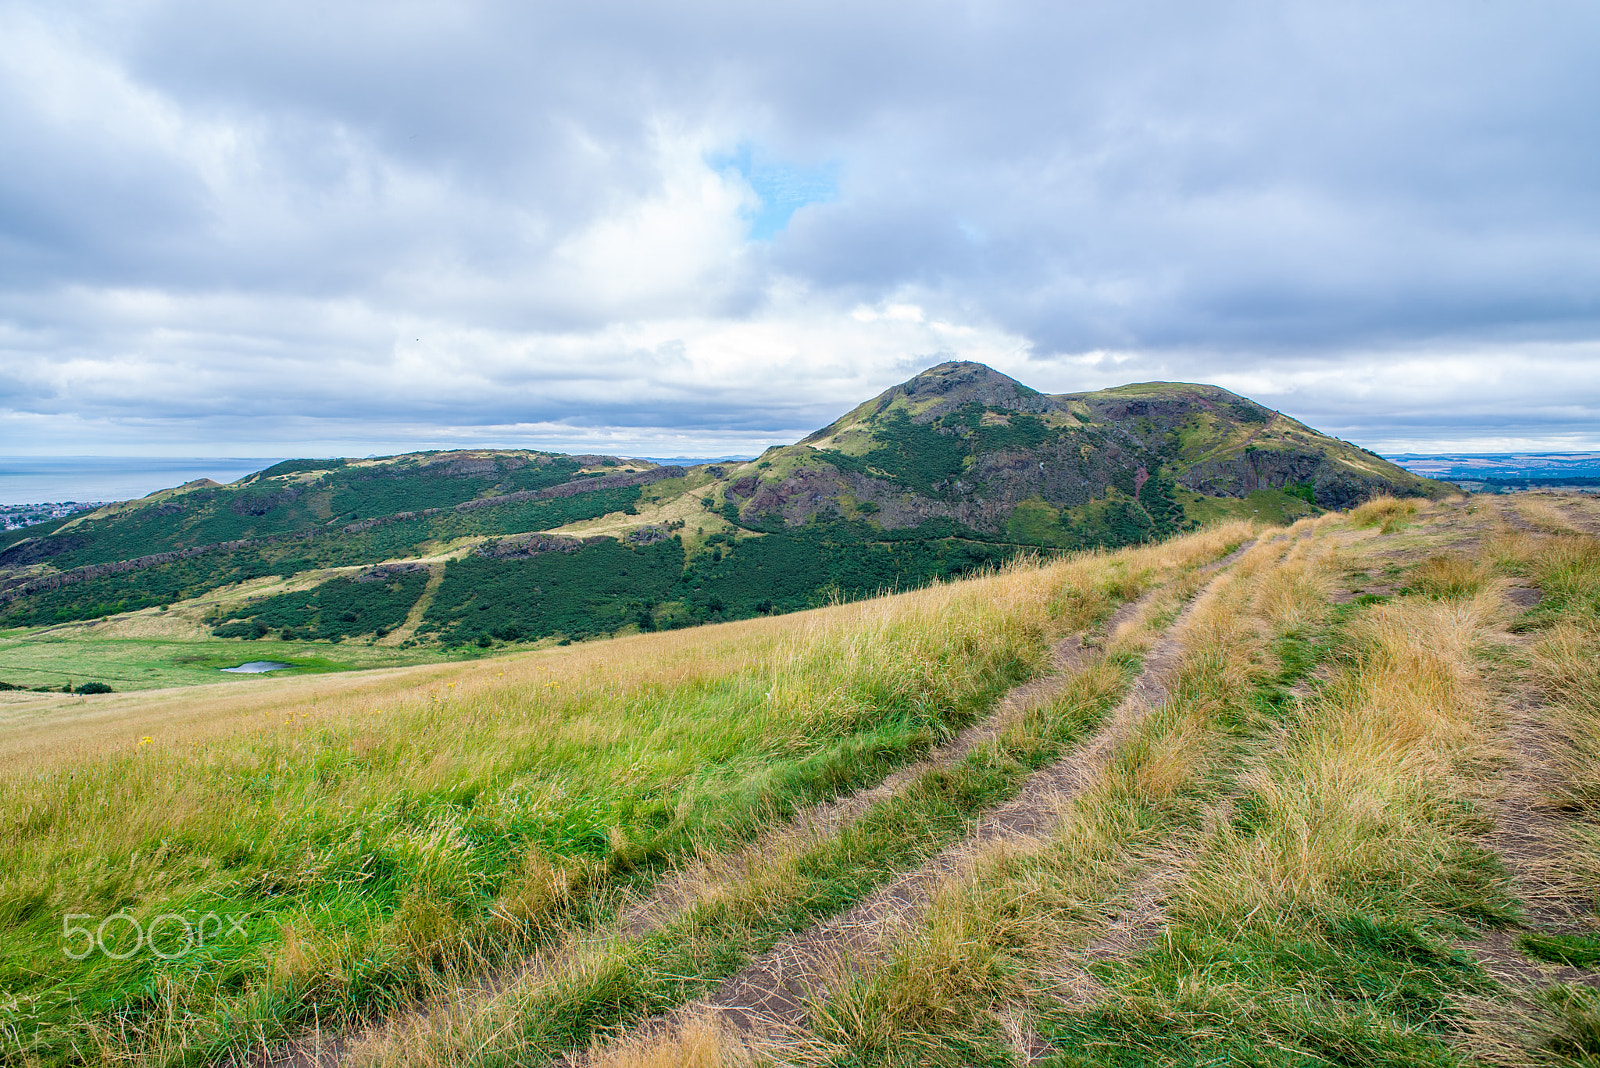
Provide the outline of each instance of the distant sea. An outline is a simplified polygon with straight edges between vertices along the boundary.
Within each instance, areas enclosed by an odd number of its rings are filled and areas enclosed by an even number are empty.
[[[129,500],[200,478],[210,478],[223,484],[277,463],[282,458],[87,457],[0,457],[0,505]]]

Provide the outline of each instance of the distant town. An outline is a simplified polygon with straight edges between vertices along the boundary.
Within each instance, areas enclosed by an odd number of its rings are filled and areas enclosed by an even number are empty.
[[[90,511],[102,506],[106,502],[80,502],[68,501],[27,504],[14,504],[0,505],[0,516],[7,531],[47,522],[53,519],[64,518],[80,512]]]

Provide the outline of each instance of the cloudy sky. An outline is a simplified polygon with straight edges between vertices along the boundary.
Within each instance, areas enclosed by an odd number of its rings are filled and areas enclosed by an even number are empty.
[[[793,440],[861,400],[944,358],[979,359],[1049,393],[1154,379],[1213,381],[1382,452],[1600,447],[1600,6],[1589,0],[1311,2],[1083,2],[449,3],[0,3],[0,451],[16,455],[360,455],[424,446],[499,444],[667,455],[730,455]]]

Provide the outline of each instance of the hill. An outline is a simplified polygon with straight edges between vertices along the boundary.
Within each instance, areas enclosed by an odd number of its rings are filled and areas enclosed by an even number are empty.
[[[340,642],[349,639],[442,649],[588,637],[780,613],[965,574],[1028,551],[1140,544],[1222,518],[1292,519],[1359,503],[1377,494],[1438,496],[1448,489],[1215,386],[1153,382],[1082,394],[1044,395],[981,364],[946,362],[894,387],[794,445],[772,448],[756,460],[681,467],[615,457],[498,450],[410,454],[384,458],[286,461],[223,487],[204,479],[0,541],[0,626],[42,626],[148,612],[231,639]]]

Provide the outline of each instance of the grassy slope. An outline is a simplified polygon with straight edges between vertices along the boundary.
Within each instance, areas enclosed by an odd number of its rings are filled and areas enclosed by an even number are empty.
[[[1308,522],[1246,556],[1194,612],[1174,693],[1043,843],[981,850],[883,963],[863,969],[817,1009],[811,1037],[754,1050],[705,1025],[604,1050],[597,1061],[616,1064],[1013,1064],[1020,1046],[1047,1041],[1062,1068],[1158,1064],[1590,1064],[1600,1053],[1600,1000],[1580,986],[1504,987],[1472,959],[1477,938],[1524,915],[1500,859],[1483,845],[1501,764],[1501,678],[1525,674],[1555,716],[1550,779],[1566,823],[1540,876],[1581,902],[1600,892],[1600,705],[1600,542],[1600,512],[1582,504],[1518,499],[1525,531],[1503,527],[1484,503],[1382,502]],[[812,613],[459,665],[293,680],[133,698],[49,702],[60,721],[18,720],[0,739],[7,807],[21,826],[0,904],[12,940],[43,939],[33,955],[7,958],[9,987],[53,967],[60,910],[130,901],[139,916],[201,893],[214,903],[253,885],[269,916],[241,959],[220,959],[205,976],[133,962],[54,972],[59,985],[30,986],[20,1008],[61,1048],[88,1032],[50,998],[64,994],[127,1026],[84,1059],[223,1050],[230,1028],[284,1026],[315,1005],[336,1017],[430,983],[433,967],[478,965],[554,926],[598,917],[608,892],[692,844],[715,855],[794,802],[873,776],[975,710],[1037,657],[1049,635],[1156,580],[1150,548]],[[1019,772],[1083,734],[1108,699],[1088,675],[1049,715],[877,806],[843,835],[798,841],[705,893],[682,918],[641,939],[597,943],[568,969],[526,976],[481,1012],[449,1008],[373,1055],[390,1065],[537,1063],[693,994],[783,933],[815,921],[950,839]],[[1528,931],[1520,943],[1531,958],[1592,968],[1600,957],[1589,928]],[[1108,942],[1107,920],[1150,885],[1164,887],[1145,926]],[[251,822],[249,837],[208,809],[260,782],[235,820]],[[1506,581],[1538,584],[1545,600],[1524,612],[1501,593]],[[219,991],[204,984],[232,969],[240,987]],[[136,860],[136,843],[180,845]],[[270,693],[271,727],[249,725]]]
[[[1580,538],[1512,553],[1484,518],[1472,525],[1501,541],[1461,545],[1461,530],[1448,514],[1380,503],[1356,511],[1354,526],[1325,527],[1323,545],[1241,578],[1256,587],[1211,611],[1215,633],[1191,636],[1187,682],[1170,712],[1243,728],[1243,762],[1209,783],[1191,769],[1227,751],[1197,732],[1181,748],[1188,771],[1167,794],[1139,786],[1139,773],[1161,765],[1146,753],[1069,811],[1055,841],[1036,851],[980,857],[973,877],[953,880],[925,926],[886,967],[848,987],[819,1012],[821,1032],[837,1044],[833,1063],[1007,1063],[1020,1018],[1059,1051],[1046,1063],[1077,1067],[1143,1064],[1456,1064],[1478,1052],[1515,1064],[1594,1055],[1595,1001],[1577,989],[1551,999],[1565,1020],[1550,1045],[1476,1046],[1473,1013],[1500,989],[1455,942],[1518,917],[1500,861],[1480,845],[1479,799],[1493,723],[1487,682],[1500,661],[1495,634],[1508,613],[1486,559],[1557,592],[1541,646],[1545,670],[1566,683],[1567,713],[1594,737],[1592,643],[1571,641],[1576,628],[1593,628],[1593,598],[1600,589],[1600,552]],[[1098,899],[1113,905],[1138,851],[1126,851],[1127,828],[1174,820],[1178,879],[1155,926],[1084,973],[1062,964],[1061,951],[1096,938]],[[1364,586],[1373,571],[1407,579],[1410,595],[1391,603],[1330,605],[1326,599],[1340,579]],[[1315,685],[1296,703],[1272,693],[1332,652]],[[1035,904],[1026,916],[1014,911],[1024,891]],[[1574,870],[1596,854],[1577,849]],[[1592,765],[1573,778],[1587,786]],[[1253,680],[1259,699],[1238,685]]]
[[[0,747],[0,810],[17,833],[0,845],[0,981],[22,1001],[1,1023],[43,1063],[210,1055],[314,1017],[327,1020],[389,1004],[440,966],[519,945],[615,882],[639,879],[686,851],[729,846],[802,803],[872,779],[978,714],[1005,687],[1038,670],[1050,639],[1152,578],[1153,567],[1190,567],[1224,549],[1227,534],[1195,536],[1177,547],[1053,564],[820,612],[455,665],[225,685],[79,702],[63,697],[16,706]],[[79,965],[62,955],[62,914],[110,915],[121,910],[146,923],[164,913],[248,915],[241,931],[168,961],[142,951],[121,962],[96,953]]]
[[[1589,1065],[1600,1059],[1600,998],[1594,992],[1600,947],[1591,910],[1600,886],[1600,806],[1594,786],[1600,755],[1600,540],[1600,508],[1518,501],[1535,532],[1507,528],[1486,505],[1380,502],[1296,528],[1298,543],[1257,547],[1196,617],[1186,635],[1177,689],[1100,779],[1067,805],[1050,840],[980,850],[886,959],[849,970],[814,1014],[814,1035],[751,1044],[707,1021],[606,1048],[590,1064],[640,1067],[671,1064],[1014,1065],[1022,1057],[1063,1068],[1151,1065]],[[1561,825],[1542,836],[1529,892],[1577,903],[1576,928],[1525,933],[1523,970],[1494,980],[1473,958],[1480,938],[1525,916],[1501,857],[1486,848],[1491,812],[1519,810],[1497,808],[1508,749],[1502,703],[1524,700],[1509,683],[1525,672],[1549,733],[1545,805]],[[1507,582],[1539,584],[1545,600],[1525,613],[1502,593]],[[1538,960],[1590,970],[1555,986]],[[1108,918],[1143,900],[1132,928],[1108,927]]]

